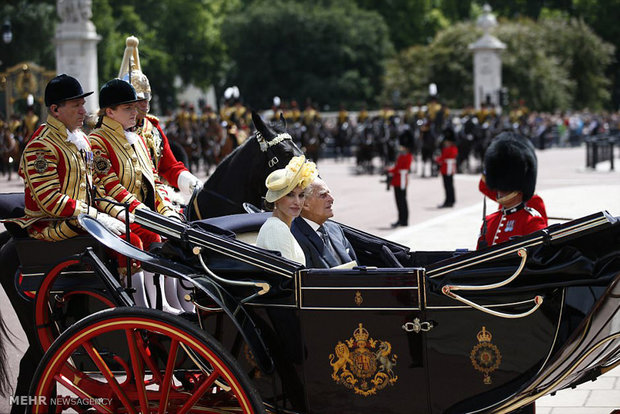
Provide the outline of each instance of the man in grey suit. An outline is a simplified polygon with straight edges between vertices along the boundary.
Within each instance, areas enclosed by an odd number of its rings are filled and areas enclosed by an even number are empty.
[[[317,178],[305,189],[305,200],[300,216],[293,220],[291,228],[292,233],[300,245],[306,257],[306,266],[312,268],[328,268],[358,260],[350,243],[346,238],[343,231],[339,225],[327,220],[333,216],[332,206],[334,201],[329,189],[323,180]]]

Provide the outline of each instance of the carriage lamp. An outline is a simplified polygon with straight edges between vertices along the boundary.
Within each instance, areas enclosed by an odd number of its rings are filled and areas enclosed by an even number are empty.
[[[13,33],[12,33],[10,20],[7,18],[2,25],[2,38],[5,44],[9,44],[12,41],[13,37]]]

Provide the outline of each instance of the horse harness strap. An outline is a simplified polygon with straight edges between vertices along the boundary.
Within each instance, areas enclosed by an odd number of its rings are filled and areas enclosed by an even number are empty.
[[[282,133],[277,135],[272,139],[268,141],[265,138],[258,130],[256,136],[261,152],[269,152],[269,149],[285,140],[292,140],[291,134],[286,133]],[[269,159],[268,164],[269,168],[274,168],[279,162],[278,157],[274,155],[273,157]]]
[[[283,133],[279,134],[271,140],[267,141],[261,133],[258,130],[256,133],[256,137],[259,143],[260,149],[262,152],[266,152],[269,148],[280,143],[285,140],[293,140],[289,133]]]

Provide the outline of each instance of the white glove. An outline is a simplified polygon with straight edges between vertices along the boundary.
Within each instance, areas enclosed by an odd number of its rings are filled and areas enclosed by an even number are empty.
[[[124,224],[125,222],[126,216],[126,212],[124,209],[120,211],[116,217],[116,219],[122,221]],[[129,213],[129,222],[130,224],[134,222],[135,218],[135,216],[133,213]]]
[[[125,224],[121,221],[105,213],[99,212],[96,218],[100,223],[110,231],[116,235],[119,236],[125,233],[126,228]]]
[[[190,198],[195,188],[202,188],[202,182],[196,177],[188,171],[183,171],[178,177],[178,184],[179,190],[186,196]]]

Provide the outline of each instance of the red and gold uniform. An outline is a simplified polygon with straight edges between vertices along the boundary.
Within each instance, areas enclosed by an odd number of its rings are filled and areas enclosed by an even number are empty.
[[[361,124],[365,122],[369,117],[368,111],[365,109],[361,109],[363,110],[360,110],[357,116],[357,124]]]
[[[109,117],[105,116],[102,121],[101,127],[93,131],[90,136],[94,157],[95,180],[98,187],[100,187],[106,198],[123,203],[129,203],[129,212],[139,208],[149,208],[165,216],[176,216],[176,212],[168,199],[165,189],[154,169],[146,142],[144,138],[134,133],[137,141],[132,145],[127,139],[122,125]],[[101,203],[102,210],[115,217],[119,214],[120,208],[107,203]]]
[[[73,143],[68,141],[68,131],[64,124],[50,115],[46,124],[41,127],[26,146],[22,158],[19,171],[25,182],[25,210],[26,216],[22,224],[27,226],[28,233],[32,238],[49,241],[58,241],[68,239],[81,233],[76,218],[81,213],[96,215],[96,210],[90,206],[94,205],[91,191],[93,183],[93,153],[88,150],[78,151]],[[82,134],[85,141],[85,146],[89,148],[88,141],[80,130],[77,134]],[[57,218],[62,220],[41,220],[41,219]]]
[[[342,109],[338,111],[337,121],[338,125],[341,125],[348,121],[349,117],[348,111],[344,110],[346,109]]]
[[[491,214],[486,217],[486,234],[483,236],[487,246],[491,246],[508,241],[513,237],[529,234],[547,227],[546,221],[539,212],[530,207],[526,207],[523,202],[518,205],[509,209],[503,208]],[[482,239],[482,230],[478,243],[478,248],[480,248]]]
[[[158,176],[163,179],[170,185],[179,188],[178,183],[178,178],[181,173],[188,170],[183,163],[177,160],[171,150],[169,142],[160,125],[159,119],[151,115],[146,115],[141,124],[137,128],[135,132],[144,138],[152,161],[156,171],[158,172]]]
[[[546,208],[544,202],[542,198],[536,194],[535,194],[525,203],[526,207],[529,207],[537,211],[543,218],[545,222],[545,226],[549,225],[548,224],[548,217],[546,212]],[[479,191],[494,201],[497,201],[497,193],[488,188],[483,174],[479,182]]]

